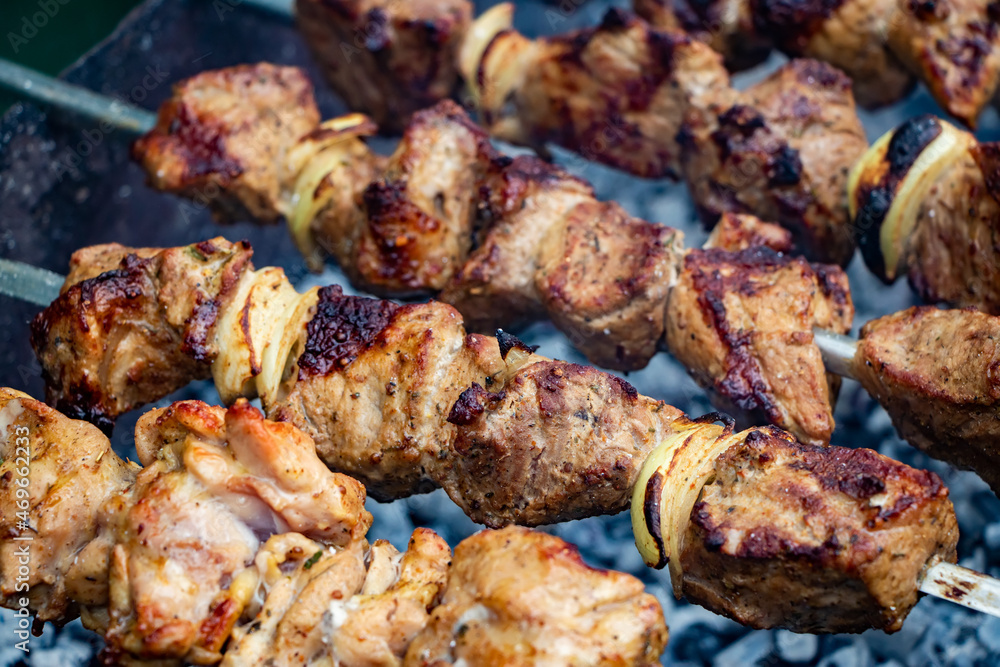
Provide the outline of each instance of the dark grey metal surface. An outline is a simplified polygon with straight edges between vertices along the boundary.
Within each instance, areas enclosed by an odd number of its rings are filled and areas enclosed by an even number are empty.
[[[130,245],[177,245],[220,235],[253,242],[256,264],[284,266],[294,281],[305,277],[305,269],[283,227],[217,226],[203,208],[146,188],[142,171],[128,160],[129,139],[123,132],[104,133],[99,126],[48,116],[30,106],[15,106],[0,121],[0,255],[64,273],[71,252],[84,245],[114,241]],[[579,545],[589,563],[634,572],[663,600],[672,634],[664,663],[742,667],[754,664],[874,665],[1000,664],[1000,624],[944,602],[922,601],[898,636],[871,632],[859,637],[801,637],[782,632],[751,632],[702,609],[673,601],[665,573],[645,569],[634,547],[627,515],[558,525],[550,530]],[[239,0],[152,0],[131,14],[115,33],[64,74],[67,80],[152,110],[168,96],[170,83],[205,69],[264,60],[304,66],[314,79],[322,112],[328,116],[346,110],[321,81],[298,34],[290,26],[240,4]],[[960,551],[966,566],[1000,575],[1000,502],[972,473],[957,473],[913,451],[895,437],[886,415],[853,383],[847,382],[838,405],[835,445],[875,447],[892,456],[940,472],[951,487],[963,533]],[[556,157],[572,171],[593,182],[600,197],[617,199],[634,214],[684,229],[692,246],[704,238],[681,186],[635,179],[556,151]],[[476,529],[441,493],[384,506],[371,505],[376,520],[371,534],[402,546],[415,523],[432,526],[453,544]],[[0,296],[0,383],[42,396],[40,371],[28,344],[28,323],[39,308]],[[598,0],[564,0],[556,3],[518,2],[518,25],[529,34],[554,33],[594,23],[611,3]],[[662,354],[645,370],[628,377],[640,390],[698,415],[711,409],[679,365]],[[850,272],[860,323],[910,304],[913,298],[904,284],[884,288],[856,260]],[[50,629],[34,643],[36,664],[85,664],[97,643],[79,629],[56,634]],[[871,139],[917,112],[936,110],[925,94],[918,93],[900,107],[864,116]],[[524,335],[550,356],[583,361],[549,325],[539,323]],[[114,435],[115,448],[128,453],[136,414],[122,420]],[[7,628],[0,613],[0,666],[20,657],[8,650]],[[996,114],[989,112],[982,137],[1000,137]],[[181,391],[180,396],[213,397],[204,384]],[[319,281],[343,280],[332,268]]]

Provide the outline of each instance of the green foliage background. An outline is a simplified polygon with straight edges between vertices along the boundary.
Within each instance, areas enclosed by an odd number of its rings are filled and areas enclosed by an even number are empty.
[[[141,3],[137,0],[0,0],[0,57],[55,75],[66,68],[114,29],[118,22],[136,5]],[[19,43],[25,32],[25,19],[31,24],[43,22],[40,16],[34,22],[35,14],[44,13],[44,7],[50,8],[43,27],[39,28],[36,35],[24,43]],[[0,110],[6,109],[16,98],[12,95],[0,89]]]

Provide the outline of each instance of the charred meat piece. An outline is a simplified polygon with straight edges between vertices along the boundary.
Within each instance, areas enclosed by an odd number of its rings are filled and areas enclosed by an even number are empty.
[[[74,254],[70,275],[60,297],[32,321],[31,344],[44,369],[48,402],[72,417],[83,417],[108,429],[118,415],[159,398],[197,379],[208,377],[211,363],[218,351],[214,341],[214,331],[219,312],[225,309],[243,272],[250,268],[250,246],[218,238],[193,245],[167,249],[130,249],[114,244],[85,249]],[[78,279],[113,265],[113,269],[74,283]]]
[[[916,0],[896,0],[888,25],[888,43],[899,58],[925,82],[938,103],[951,114],[974,129],[980,113],[991,101],[1000,81],[1000,4],[994,0],[935,0],[931,2],[920,2]]]
[[[90,423],[70,420],[46,405],[22,393],[2,387],[0,397],[0,536],[0,605],[13,609],[22,607],[19,600],[25,596],[38,621],[68,622],[82,611],[85,615],[108,605],[108,559],[113,543],[104,532],[110,519],[108,511],[135,481],[139,466],[119,459],[106,436]],[[29,480],[28,497],[20,499],[18,478]],[[19,566],[24,564],[26,554],[31,565],[26,578],[20,577]]]
[[[726,67],[731,70],[743,70],[754,66],[766,59],[773,46],[771,40],[767,35],[758,33],[754,15],[754,4],[749,0],[634,0],[633,5],[635,12],[659,31],[682,31],[707,44],[724,56]]]
[[[497,138],[535,147],[550,142],[570,149],[586,157],[644,177],[680,177],[679,148],[676,137],[688,113],[705,113],[708,93],[729,87],[728,75],[720,57],[707,46],[678,32],[661,32],[622,10],[612,9],[599,27],[558,36],[529,40],[510,28],[511,7],[503,4],[480,18],[463,47],[463,72],[472,89],[486,129]]]
[[[651,666],[657,664],[668,637],[662,609],[654,597],[644,592],[640,581],[626,574],[592,568],[583,563],[577,550],[557,537],[514,527],[498,531],[484,531],[465,540],[456,547],[450,576],[441,605],[435,609],[425,630],[412,641],[404,664],[420,666],[463,664],[524,666],[536,664],[615,665]]]
[[[865,134],[856,113],[849,80],[831,67],[815,61],[797,60],[787,64],[766,80],[748,89],[737,103],[725,108],[707,123],[693,122],[686,124],[684,146],[684,174],[704,221],[712,225],[723,212],[749,213],[780,224],[791,231],[797,248],[810,259],[844,265],[852,258],[854,245],[845,198],[849,170],[867,148]]]
[[[361,111],[373,117],[383,131],[402,131],[412,114],[452,95],[458,84],[457,52],[471,20],[472,4],[465,0],[296,0],[296,9],[299,28],[333,89],[345,100],[351,109]]]
[[[432,108],[416,113],[382,174],[365,188],[361,196],[363,213],[357,247],[351,249],[352,256],[338,257],[341,264],[357,283],[376,293],[401,294],[441,290],[454,273],[462,267],[470,248],[474,216],[476,212],[474,196],[494,153],[485,132],[471,121],[463,110],[451,101],[445,101]]]
[[[853,366],[855,374],[866,389],[887,411],[901,437],[933,456],[976,471],[996,491],[1000,491],[1000,426],[997,418],[1000,401],[1000,348],[1000,319],[972,310],[941,310],[931,307],[916,307],[868,322],[861,330],[861,338]]]
[[[156,127],[133,145],[133,157],[144,167],[153,188],[187,197],[209,207],[222,220],[253,219],[262,222],[276,222],[288,213],[289,180],[295,173],[287,152],[297,141],[317,128],[320,118],[313,96],[313,88],[304,72],[297,68],[260,63],[204,72],[175,85],[173,96],[160,108]]]
[[[606,368],[628,370],[644,367],[655,353],[663,331],[663,314],[669,292],[676,279],[681,260],[683,234],[669,227],[631,217],[616,203],[585,202],[573,208],[562,223],[554,227],[544,240],[536,285],[550,318],[592,362]]]
[[[590,185],[557,167],[532,156],[520,156],[515,158],[500,157],[493,160],[479,188],[477,227],[473,251],[440,295],[441,300],[454,306],[463,314],[470,330],[493,332],[498,327],[510,328],[545,316],[545,308],[536,285],[542,245],[553,229],[561,225],[570,211],[579,203],[596,201]]]
[[[457,428],[451,464],[443,485],[453,500],[474,520],[495,527],[508,524],[537,525],[591,516],[598,507],[602,512],[616,512],[627,508],[631,491],[646,456],[683,413],[670,406],[640,395],[625,381],[595,369],[532,355],[515,362],[508,353],[509,380],[489,391],[476,384],[463,392],[448,418]]]
[[[683,570],[682,587],[684,596],[757,629],[780,624],[799,632],[860,632],[872,627],[896,631],[918,598],[917,583],[926,568],[942,560],[954,562],[959,531],[947,490],[935,474],[910,468],[869,450],[803,445],[770,427],[755,430],[714,462],[713,481],[704,486],[690,517],[680,557]]]
[[[812,332],[814,326],[844,334],[849,331],[854,314],[846,276],[837,266],[812,265],[799,258],[783,256],[761,247],[734,253],[716,249],[688,251],[678,283],[673,289],[666,310],[666,342],[671,353],[686,366],[699,384],[712,393],[715,403],[747,415],[751,422],[761,418],[788,430],[804,442],[828,445],[834,424],[832,410],[840,379],[827,374]]]
[[[436,486],[437,470],[447,455],[455,430],[444,421],[460,393],[472,383],[487,384],[504,368],[495,339],[466,334],[459,313],[441,302],[403,306],[379,300],[345,296],[335,287],[321,290],[320,299],[309,325],[304,349],[297,362],[298,378],[287,397],[272,408],[272,417],[293,423],[316,440],[321,458],[333,468],[360,478],[374,499],[385,500],[428,491]]]
[[[731,252],[738,252],[757,247],[767,247],[779,253],[791,254],[793,250],[792,236],[790,231],[778,225],[764,222],[755,216],[743,214],[728,213],[723,213],[703,247],[707,249],[719,249]]]

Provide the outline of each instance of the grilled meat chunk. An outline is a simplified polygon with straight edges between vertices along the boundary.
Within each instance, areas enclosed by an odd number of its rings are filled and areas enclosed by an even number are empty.
[[[616,203],[585,202],[574,207],[561,224],[554,227],[543,243],[536,285],[550,318],[590,360],[602,367],[625,370],[644,367],[657,351],[657,344],[663,333],[663,314],[670,288],[674,284],[681,261],[683,233],[671,228],[631,217]]]
[[[483,130],[470,121],[466,113],[453,102],[445,101],[432,108],[415,113],[395,153],[389,159],[385,171],[362,192],[363,211],[360,234],[356,248],[348,248],[351,255],[337,258],[353,280],[370,291],[386,294],[402,294],[441,290],[466,259],[470,248],[475,207],[475,192],[495,152]]]
[[[780,253],[790,254],[793,250],[792,232],[775,224],[764,222],[755,216],[743,214],[726,213],[722,214],[705,244],[704,249],[719,249],[731,252],[737,252],[757,247],[766,247]]]
[[[116,518],[110,572],[109,626],[105,635],[108,655],[185,659],[198,663],[218,662],[223,645],[253,595],[257,584],[256,572],[247,569],[261,545],[261,538],[292,529],[327,545],[347,546],[363,536],[371,523],[371,515],[364,509],[365,489],[353,479],[327,470],[316,456],[313,441],[288,425],[267,421],[243,399],[228,411],[191,400],[145,414],[137,426],[137,448],[146,467],[140,472],[127,506]]]
[[[436,486],[435,473],[447,455],[455,430],[444,421],[460,392],[472,383],[489,384],[504,367],[495,340],[465,333],[460,315],[449,306],[435,302],[403,306],[378,300],[344,296],[338,287],[322,289],[315,313],[310,322],[304,349],[298,360],[298,379],[285,399],[276,404],[270,414],[276,418],[293,423],[316,440],[320,457],[331,467],[362,479],[374,499],[385,500],[431,490]]]
[[[1000,379],[996,373],[1000,363],[1000,319],[972,310],[939,310],[933,307],[916,307],[868,322],[862,329],[860,342],[853,364],[854,373],[868,392],[885,407],[901,437],[933,456],[976,471],[996,491],[1000,491],[1000,434],[997,417],[1000,400]]]
[[[403,2],[392,0],[296,0],[296,12],[300,30],[333,89],[346,101],[349,107],[372,116],[384,131],[401,131],[412,114],[452,95],[458,84],[457,51],[471,21],[472,5],[468,0],[410,0]]]
[[[713,481],[704,487],[690,517],[681,552],[683,595],[743,623],[757,628],[779,625],[801,632],[859,632],[872,627],[895,632],[918,599],[917,582],[926,568],[942,560],[954,562],[958,535],[957,524],[947,491],[936,474],[907,467],[871,451],[803,445],[770,427],[756,430],[715,460]]]
[[[500,665],[523,666],[539,664],[606,665],[655,665],[666,643],[667,631],[660,605],[652,596],[643,592],[642,583],[629,575],[592,568],[583,563],[577,550],[557,537],[513,527],[498,531],[486,531],[470,537],[457,546],[442,604],[433,611],[429,625],[411,644],[404,664],[417,666],[446,665]]]
[[[0,606],[20,609],[20,599],[26,597],[38,621],[68,622],[80,612],[105,606],[108,601],[107,574],[109,554],[113,545],[104,532],[110,515],[107,510],[134,482],[138,467],[117,457],[108,439],[92,424],[67,419],[46,405],[12,389],[0,388],[0,536]],[[26,554],[30,563],[26,577],[20,576]],[[21,499],[18,489],[29,493]]]
[[[720,57],[705,45],[678,32],[661,32],[620,9],[610,10],[599,27],[531,41],[509,28],[511,7],[500,6],[471,30],[463,50],[463,75],[470,82],[486,128],[496,138],[536,147],[551,142],[578,152],[585,157],[646,177],[680,177],[679,150],[676,138],[687,113],[701,113],[708,105],[707,96],[713,91],[729,88],[728,75]],[[506,10],[505,20],[494,20]]]
[[[509,354],[508,380],[493,393],[476,384],[463,392],[448,418],[457,428],[451,464],[443,485],[451,497],[473,520],[495,528],[506,524],[537,525],[591,516],[596,508],[612,513],[625,509],[642,463],[664,434],[671,432],[670,423],[684,415],[678,409],[638,394],[631,385],[617,377],[586,367],[532,355],[514,363]]]
[[[928,3],[911,0],[896,0],[888,25],[887,42],[899,58],[926,83],[937,102],[951,114],[974,128],[980,113],[991,101],[1000,81],[1000,4],[994,0],[937,0]]]
[[[287,188],[295,170],[287,152],[297,141],[317,128],[320,118],[313,96],[313,88],[304,72],[297,68],[260,63],[204,72],[175,85],[173,97],[160,107],[157,126],[133,145],[133,156],[144,168],[153,187],[185,196],[209,207],[222,220],[251,218],[263,222],[274,222],[287,214],[290,196]]]
[[[520,156],[515,158],[500,157],[493,161],[480,186],[477,232],[472,252],[440,295],[441,300],[452,305],[462,313],[470,329],[476,331],[493,331],[500,326],[509,328],[542,317],[545,312],[542,297],[537,290],[536,279],[543,242],[577,204],[594,201],[593,189],[588,184],[557,167],[532,156]]]
[[[812,339],[814,326],[841,333],[848,333],[854,315],[846,275],[837,266],[811,265],[802,259],[779,255],[768,248],[754,248],[734,254],[718,249],[688,251],[679,281],[672,291],[666,309],[666,341],[670,352],[688,368],[698,383],[713,394],[714,403],[748,415],[749,421],[756,421],[759,414],[809,443],[828,444],[834,427],[832,410],[840,379],[826,373],[819,350]]]
[[[218,313],[226,307],[241,274],[250,266],[250,246],[218,238],[193,245],[166,249],[131,249],[115,244],[85,249],[73,255],[70,275],[60,297],[32,321],[31,343],[44,369],[48,402],[72,417],[82,417],[108,429],[119,414],[159,398],[197,379],[209,377],[210,363],[217,353],[213,335]],[[115,268],[76,283],[71,282],[110,266]]]
[[[686,124],[684,142],[684,174],[703,219],[712,225],[723,212],[750,213],[778,223],[791,231],[797,248],[810,259],[845,265],[853,255],[854,244],[844,194],[850,169],[868,146],[864,131],[856,114],[849,80],[833,68],[815,61],[795,60],[745,92],[738,103],[724,108],[716,117]]]

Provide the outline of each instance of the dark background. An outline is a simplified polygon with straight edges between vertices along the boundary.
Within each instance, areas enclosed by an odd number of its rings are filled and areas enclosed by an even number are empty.
[[[53,16],[46,19],[44,27],[25,44],[10,38],[10,32],[20,38],[25,30],[25,18],[30,24],[35,14],[44,11],[37,0],[3,0],[0,4],[0,57],[20,63],[53,75],[58,74],[99,41],[110,34],[116,24],[134,7],[139,4],[138,0],[60,0],[41,0],[50,9]],[[0,112],[14,102],[14,96],[0,89]]]

